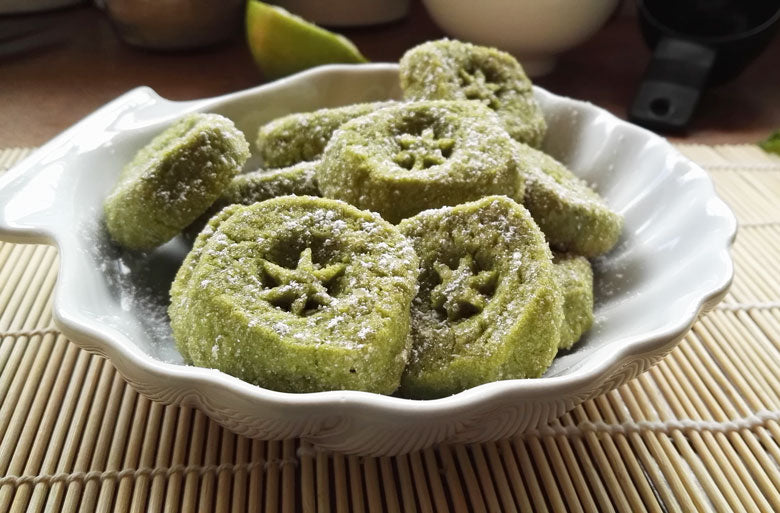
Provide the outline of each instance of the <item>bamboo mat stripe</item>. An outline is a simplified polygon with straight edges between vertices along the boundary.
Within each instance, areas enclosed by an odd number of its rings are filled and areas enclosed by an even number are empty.
[[[734,284],[723,302],[698,322],[666,359],[628,384],[581,405],[547,426],[513,439],[484,444],[441,446],[397,457],[365,458],[319,452],[302,440],[264,441],[247,439],[223,429],[196,410],[152,403],[127,386],[108,361],[78,349],[52,326],[51,297],[58,267],[55,248],[0,243],[0,512],[78,511],[365,512],[503,511],[654,512],[723,511],[780,512],[780,266],[780,159],[752,146],[681,146],[677,148],[711,172],[718,191],[737,213],[741,228],[733,250],[736,271]],[[0,173],[28,154],[30,149],[0,150]]]

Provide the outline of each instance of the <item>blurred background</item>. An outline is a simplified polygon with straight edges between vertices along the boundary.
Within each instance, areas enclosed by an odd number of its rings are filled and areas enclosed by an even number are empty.
[[[291,0],[276,2],[351,39],[370,61],[397,61],[410,46],[447,35],[503,48],[518,57],[536,84],[556,93],[596,103],[622,118],[635,120],[675,140],[708,144],[754,142],[765,139],[780,126],[780,38],[776,37],[780,5],[777,0],[692,0],[688,2],[596,0],[493,0],[476,3],[465,0]],[[0,147],[38,146],[98,107],[134,87],[146,84],[168,99],[183,100],[218,95],[258,85],[266,80],[248,48],[244,16],[246,4],[238,0],[104,0],[94,3],[70,0],[0,0]]]

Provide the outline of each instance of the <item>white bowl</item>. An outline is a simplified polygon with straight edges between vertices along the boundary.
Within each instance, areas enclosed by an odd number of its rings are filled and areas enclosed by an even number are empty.
[[[0,237],[12,241],[56,244],[60,252],[60,271],[52,309],[57,326],[79,346],[108,358],[131,385],[153,400],[197,407],[229,429],[249,436],[270,439],[300,436],[323,448],[362,454],[397,454],[444,442],[475,442],[504,438],[547,423],[583,401],[621,385],[655,363],[675,345],[700,314],[722,298],[733,276],[729,247],[737,229],[734,215],[715,194],[708,175],[656,135],[627,123],[590,104],[535,90],[550,127],[545,148],[593,185],[625,219],[625,231],[616,249],[596,262],[596,325],[573,350],[560,354],[543,378],[493,382],[438,400],[418,401],[354,391],[290,394],[262,389],[215,370],[184,365],[173,344],[165,314],[168,286],[187,248],[177,239],[147,256],[128,256],[109,245],[101,222],[103,201],[122,165],[157,133],[183,114],[194,111],[215,111],[231,118],[252,140],[259,124],[286,113],[355,102],[400,97],[396,64],[370,64],[356,66],[338,65],[318,68],[270,84],[216,98],[185,102],[168,102],[146,86],[127,92],[52,140],[0,178]]]
[[[494,46],[511,53],[520,61],[529,76],[540,76],[549,72],[553,69],[557,55],[582,43],[592,36],[606,21],[617,5],[618,0],[486,0],[476,3],[471,0],[423,0],[432,18],[448,34],[459,39],[485,45]]]

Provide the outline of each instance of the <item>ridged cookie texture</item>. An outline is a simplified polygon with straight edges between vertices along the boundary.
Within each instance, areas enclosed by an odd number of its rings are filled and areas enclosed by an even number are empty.
[[[152,249],[169,240],[205,212],[231,180],[241,169],[249,156],[249,148],[244,136],[230,120],[216,114],[197,113],[185,117],[164,131],[138,152],[131,162],[123,168],[115,186],[104,202],[105,223],[111,238],[120,245],[129,249],[144,250]]]
[[[463,101],[423,101],[398,104],[349,121],[334,134],[324,152],[318,175],[318,183],[323,196],[340,199],[364,209],[375,211],[388,221],[396,223],[423,210],[461,203],[494,194],[522,194],[523,183],[512,150],[514,142],[503,129],[492,111],[479,102]]]
[[[420,288],[412,306],[412,348],[410,361],[402,380],[402,393],[408,397],[429,398],[445,396],[488,382],[506,379],[538,377],[547,369],[557,352],[563,315],[561,293],[554,275],[551,253],[542,234],[525,208],[505,196],[492,196],[458,206],[426,211],[401,223],[398,227],[411,241],[421,260]]]
[[[532,86],[521,65],[510,54],[492,48],[454,40],[443,39],[422,44],[411,49],[400,60],[399,67],[401,86],[406,100],[472,100],[481,102],[497,113],[504,127],[513,138],[537,148],[541,146],[546,132],[546,123],[541,109],[534,98]]]
[[[231,205],[220,212],[200,234],[172,284],[169,312],[174,336],[185,359],[198,366],[216,368],[248,382],[278,391],[305,392],[346,389],[389,394],[397,388],[408,355],[409,307],[417,287],[418,259],[411,245],[398,229],[375,215],[339,201],[307,196],[286,196],[248,205]]]

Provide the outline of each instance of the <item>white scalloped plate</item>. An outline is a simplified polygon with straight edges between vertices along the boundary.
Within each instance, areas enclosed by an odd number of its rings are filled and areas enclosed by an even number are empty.
[[[658,136],[623,121],[590,104],[535,90],[550,127],[544,148],[593,185],[625,219],[625,229],[617,248],[596,262],[596,325],[573,350],[560,354],[543,378],[489,383],[440,400],[416,401],[352,391],[292,394],[261,389],[215,370],[185,366],[172,343],[164,312],[168,287],[186,248],[178,240],[145,257],[122,255],[108,244],[101,224],[102,202],[123,164],[155,134],[183,114],[194,111],[218,112],[233,119],[252,141],[260,123],[290,112],[400,96],[395,64],[320,67],[270,84],[216,98],[172,103],[145,86],[128,92],[59,135],[0,178],[0,238],[15,242],[56,244],[60,252],[60,272],[54,296],[54,318],[59,328],[79,346],[109,358],[131,385],[153,400],[196,407],[235,432],[268,440],[300,436],[323,448],[362,454],[399,454],[443,442],[475,442],[499,439],[545,424],[583,401],[621,385],[658,361],[682,338],[700,313],[709,309],[723,297],[734,275],[729,249],[736,232],[736,218],[715,193],[708,175]]]

